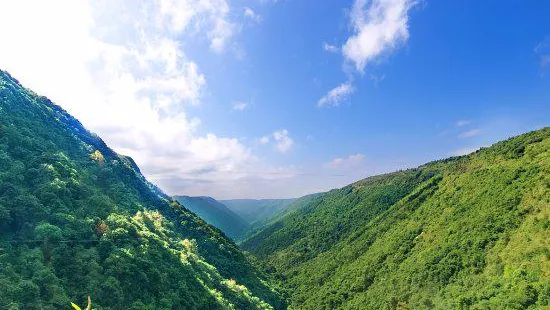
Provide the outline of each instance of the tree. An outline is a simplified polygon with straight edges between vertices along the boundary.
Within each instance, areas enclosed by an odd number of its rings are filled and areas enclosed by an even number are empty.
[[[62,230],[58,227],[49,223],[40,223],[35,229],[35,235],[38,239],[43,241],[43,248],[44,260],[46,264],[49,263],[51,258],[52,244],[61,240],[62,238]]]

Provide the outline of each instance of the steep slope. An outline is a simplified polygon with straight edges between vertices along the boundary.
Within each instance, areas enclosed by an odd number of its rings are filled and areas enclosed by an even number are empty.
[[[243,248],[255,254],[268,270],[275,273],[291,294],[292,306],[297,309],[539,309],[549,307],[550,300],[550,128],[544,128],[497,144],[469,155],[431,163],[415,169],[373,177],[327,193],[284,217],[242,244]]]
[[[323,193],[317,193],[304,196],[296,199],[292,199],[292,202],[288,205],[278,209],[279,211],[263,219],[254,222],[248,226],[248,227],[242,235],[240,239],[236,239],[239,243],[249,239],[256,234],[262,231],[267,227],[278,221],[282,218],[287,214],[294,211],[299,209],[306,205],[311,201]]]
[[[4,72],[0,72],[0,309],[68,309],[69,299],[82,304],[90,294],[95,309],[239,309],[286,308],[283,298],[268,284],[264,275],[251,265],[242,252],[217,229],[210,226],[146,181],[130,158],[116,154],[97,136],[87,131],[79,122],[49,100],[21,87],[17,81]]]
[[[283,210],[293,203],[297,199],[234,199],[232,200],[220,200],[220,202],[227,206],[231,210],[247,221],[250,224],[267,220]]]
[[[236,240],[240,238],[248,227],[248,223],[243,219],[232,211],[222,203],[210,197],[175,196],[174,198],[182,205],[196,214],[210,224],[218,228],[228,236],[234,240]]]

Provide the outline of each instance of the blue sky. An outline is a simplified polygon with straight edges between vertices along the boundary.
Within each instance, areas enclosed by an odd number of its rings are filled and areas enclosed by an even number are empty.
[[[294,197],[342,186],[371,175],[419,165],[431,160],[463,154],[514,135],[550,125],[550,3],[546,1],[463,1],[357,0],[341,1],[255,0],[61,1],[48,2],[25,0],[3,5],[0,15],[1,29],[13,29],[0,44],[0,65],[29,87],[60,104],[108,142],[115,150],[133,157],[147,177],[170,194],[209,195],[218,198]],[[27,7],[37,8],[29,13]]]

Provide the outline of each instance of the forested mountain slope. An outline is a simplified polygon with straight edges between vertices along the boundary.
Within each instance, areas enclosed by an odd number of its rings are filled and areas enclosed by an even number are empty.
[[[245,231],[249,226],[247,222],[220,202],[211,197],[201,197],[179,196],[173,197],[181,204],[193,212],[208,223],[218,228],[234,240],[241,238]]]
[[[230,200],[220,200],[220,202],[227,206],[227,207],[247,221],[249,224],[253,224],[267,220],[278,213],[282,211],[292,204],[297,199],[232,199]]]
[[[210,226],[146,181],[133,161],[112,151],[100,138],[86,130],[79,122],[49,100],[21,87],[17,81],[0,70],[0,309],[68,309],[70,300],[82,305],[90,294],[95,309],[239,309],[286,308],[284,300],[268,283],[262,273],[252,266],[240,250],[218,230]]]
[[[287,214],[301,208],[306,205],[312,200],[317,197],[324,193],[317,193],[308,195],[295,199],[267,199],[253,200],[256,201],[261,201],[265,200],[274,201],[280,201],[276,203],[279,204],[281,201],[286,200],[285,205],[277,208],[279,210],[273,214],[270,210],[270,214],[254,222],[248,226],[241,238],[236,241],[239,243],[249,239],[256,234],[262,231],[267,227],[276,222]],[[244,201],[249,201],[249,203],[254,204],[251,199],[241,199]],[[231,201],[237,202],[242,200],[233,200]]]
[[[242,244],[243,248],[255,254],[269,271],[275,273],[291,295],[291,307],[298,309],[546,309],[550,302],[550,128],[544,128],[496,144],[469,155],[430,163],[418,168],[369,178],[320,196],[274,223]]]

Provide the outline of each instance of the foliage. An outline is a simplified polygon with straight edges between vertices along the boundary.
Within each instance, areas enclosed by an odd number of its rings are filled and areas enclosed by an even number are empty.
[[[238,215],[232,211],[223,204],[213,198],[208,197],[175,196],[174,199],[201,218],[210,224],[224,232],[228,236],[234,240],[240,239],[248,226],[248,223]]]
[[[267,270],[275,274],[291,296],[291,308],[296,309],[545,309],[550,305],[550,128],[544,128],[499,143],[469,155],[430,163],[415,169],[369,178],[337,190],[330,191],[285,216],[243,243],[242,247],[256,256]]]
[[[307,195],[296,199],[258,199],[260,200],[248,199],[224,200],[224,203],[240,214],[247,214],[257,219],[249,225],[247,229],[242,233],[241,238],[237,239],[237,242],[240,243],[250,238],[260,232],[265,228],[276,222],[287,214],[301,208],[311,200],[323,194],[321,193]],[[251,210],[244,210],[251,207]]]
[[[286,308],[284,299],[236,246],[220,232],[168,197],[144,178],[131,158],[114,153],[100,138],[86,130],[79,122],[58,106],[26,89],[4,71],[0,72],[0,309],[66,309],[71,300],[84,300],[91,293],[95,309],[244,309]]]
[[[86,310],[90,310],[92,309],[91,306],[91,298],[92,297],[88,296],[88,303],[86,309]],[[71,306],[72,306],[74,310],[81,310],[81,308],[77,305],[76,304],[71,302]]]
[[[269,219],[277,213],[285,209],[297,200],[295,199],[234,199],[230,200],[220,200],[220,202],[227,206],[230,209],[251,224],[262,222]]]

